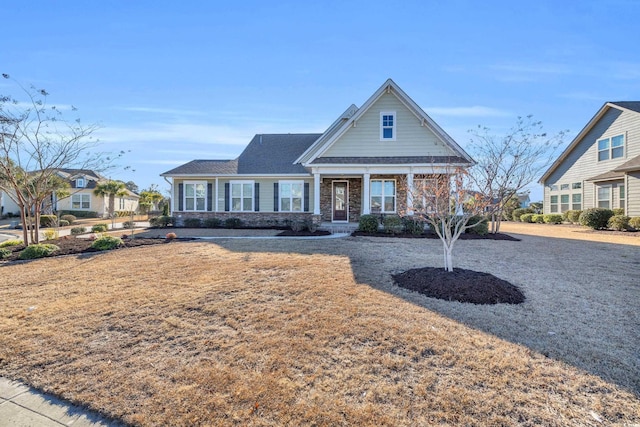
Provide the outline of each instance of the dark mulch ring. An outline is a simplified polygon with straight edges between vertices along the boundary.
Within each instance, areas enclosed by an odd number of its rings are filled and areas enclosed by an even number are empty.
[[[99,252],[100,251],[91,247],[93,240],[86,238],[81,238],[66,236],[67,237],[51,240],[41,241],[41,243],[53,244],[61,248],[48,257]],[[174,240],[192,240],[188,238],[183,239],[145,238],[133,238],[127,237],[122,239],[124,244],[117,249],[168,243]],[[18,260],[19,253],[24,249],[24,245],[5,247],[13,253],[3,261],[13,261]]]
[[[392,276],[399,286],[423,294],[429,297],[451,301],[456,301],[477,304],[496,304],[500,303],[519,304],[525,302],[525,297],[518,287],[504,280],[490,274],[476,271],[457,268],[452,272],[447,272],[444,268],[424,267],[425,268],[412,269]]]
[[[296,236],[326,236],[332,234],[328,231],[324,230],[317,230],[313,232],[309,231],[310,230],[294,231],[290,229],[281,232],[276,235],[279,236],[289,237]]]
[[[416,235],[416,234],[403,233],[395,234],[382,232],[372,233],[368,233],[356,230],[350,235],[355,236],[384,237],[413,238],[439,239],[439,236],[435,233],[429,232]],[[490,240],[513,241],[520,241],[522,240],[509,235],[501,233],[481,235],[473,233],[464,233],[460,235],[459,240]]]

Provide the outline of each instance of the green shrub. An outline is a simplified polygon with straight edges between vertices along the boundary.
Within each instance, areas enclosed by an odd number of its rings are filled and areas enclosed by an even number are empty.
[[[518,208],[513,210],[512,217],[513,221],[521,221],[520,217],[524,214],[531,213],[531,214],[535,213],[533,209],[529,208]]]
[[[589,227],[593,229],[603,229],[607,228],[608,224],[608,220],[613,216],[613,211],[609,209],[601,208],[591,208],[583,211],[579,218],[579,222],[581,225]]]
[[[309,232],[314,233],[317,231],[318,227],[318,223],[317,223],[312,219],[307,219],[304,223],[305,227]]]
[[[299,232],[303,231],[306,227],[306,225],[304,221],[294,220],[290,223],[290,229],[294,232]]]
[[[212,217],[214,218],[206,218],[203,222],[203,226],[206,228],[217,228],[221,226],[222,222],[222,221],[218,218]]]
[[[631,217],[629,221],[629,226],[637,230],[640,230],[640,217]]]
[[[63,215],[59,218],[62,220],[68,221],[68,224],[71,225],[77,220],[76,216],[69,214],[65,215]]]
[[[86,228],[84,227],[73,227],[70,231],[71,235],[73,236],[80,235],[86,233]]]
[[[4,248],[5,247],[22,245],[23,244],[22,240],[12,239],[14,240],[8,240],[0,243],[0,248]]]
[[[483,216],[479,215],[475,215],[470,217],[467,224],[470,225],[476,224],[468,229],[467,228],[466,233],[482,235],[487,235],[489,231],[488,226],[488,220]]]
[[[566,220],[571,223],[574,224],[579,224],[579,220],[580,214],[583,212],[580,210],[570,210],[566,212]]]
[[[123,228],[128,229],[134,229],[135,227],[135,222],[133,221],[124,221],[122,224]]]
[[[175,218],[170,216],[160,216],[158,217],[154,217],[149,219],[150,225],[153,227],[160,228],[164,228],[169,226],[173,226],[175,223]]]
[[[359,222],[358,230],[367,233],[376,233],[378,230],[379,224],[377,215],[361,215]]]
[[[623,215],[613,215],[608,221],[608,228],[618,231],[625,231],[629,229],[630,225],[630,217]]]
[[[527,214],[522,214],[520,217],[520,221],[526,223],[533,223],[533,216],[536,214],[530,213],[525,213]]]
[[[544,223],[551,224],[558,224],[562,223],[563,219],[563,215],[559,214],[545,214],[544,213],[543,218]]]
[[[32,244],[34,245],[27,246],[20,254],[18,258],[24,260],[35,259],[45,257],[50,255],[59,249],[59,247],[55,245],[51,244]]]
[[[63,220],[61,218],[58,222],[58,225],[61,227],[65,227],[70,225],[70,224],[67,220]]]
[[[533,214],[531,218],[532,222],[535,223],[544,223],[544,215],[542,214]]]
[[[97,239],[92,243],[91,247],[100,251],[114,249],[124,244],[120,238],[112,236],[102,236]]]
[[[57,231],[53,229],[47,229],[49,230],[44,230],[43,234],[45,240],[53,240],[58,238],[59,236]]]
[[[624,215],[625,213],[624,208],[615,208],[613,209],[612,210],[613,214],[617,216]]]
[[[41,215],[40,218],[40,226],[43,227],[55,227],[57,224],[57,219],[56,215]]]
[[[93,211],[71,210],[62,210],[64,211],[60,211],[60,213],[61,217],[67,215],[72,215],[76,217],[77,218],[98,218],[99,216],[97,212]]]
[[[108,224],[102,223],[98,223],[100,224],[94,224],[91,229],[92,232],[95,233],[102,233],[107,231],[108,229]]]
[[[226,228],[239,228],[241,227],[243,223],[241,219],[234,217],[230,217],[232,218],[228,218],[224,221],[225,227]]]
[[[414,235],[419,235],[423,233],[424,229],[425,223],[411,217],[404,217],[403,222],[404,232]]]
[[[402,233],[403,229],[403,225],[402,220],[399,216],[395,215],[385,215],[383,219],[383,228],[384,232],[392,234],[397,234]]]
[[[183,223],[184,227],[189,228],[199,228],[202,226],[202,222],[200,218],[186,218]]]
[[[12,253],[13,252],[8,249],[4,248],[0,248],[0,259],[5,259],[9,257]]]
[[[169,216],[169,205],[168,203],[164,203],[162,207],[162,216]]]

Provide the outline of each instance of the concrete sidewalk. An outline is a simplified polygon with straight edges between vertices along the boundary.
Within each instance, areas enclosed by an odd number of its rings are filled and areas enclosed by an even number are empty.
[[[96,414],[82,408],[70,404],[53,396],[42,393],[23,384],[0,377],[0,427],[58,427],[62,426],[85,427],[120,427],[126,425],[121,423],[108,420]]]

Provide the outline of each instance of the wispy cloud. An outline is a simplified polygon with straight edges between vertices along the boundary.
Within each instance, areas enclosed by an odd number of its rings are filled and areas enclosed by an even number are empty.
[[[441,116],[466,117],[503,117],[512,115],[509,112],[491,107],[483,106],[471,106],[469,107],[430,107],[425,109],[428,113]]]

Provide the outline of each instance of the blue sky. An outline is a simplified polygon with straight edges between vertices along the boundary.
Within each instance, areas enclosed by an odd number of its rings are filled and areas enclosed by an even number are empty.
[[[236,157],[256,133],[321,132],[351,103],[360,105],[390,76],[464,148],[469,139],[468,130],[482,124],[499,134],[511,127],[517,116],[533,114],[551,134],[568,128],[567,145],[605,101],[640,100],[640,50],[635,30],[640,16],[640,0],[583,1],[299,1],[122,1],[41,1],[5,2],[2,7],[3,41],[0,50],[0,70],[21,82],[48,89],[51,103],[76,106],[84,123],[98,122],[102,127],[97,134],[105,151],[131,150],[121,161],[131,169],[112,171],[111,178],[135,181],[142,189],[153,183],[168,188],[159,174],[191,159]],[[0,94],[13,93],[14,87],[0,80]],[[541,199],[541,187],[532,187],[532,200]]]

